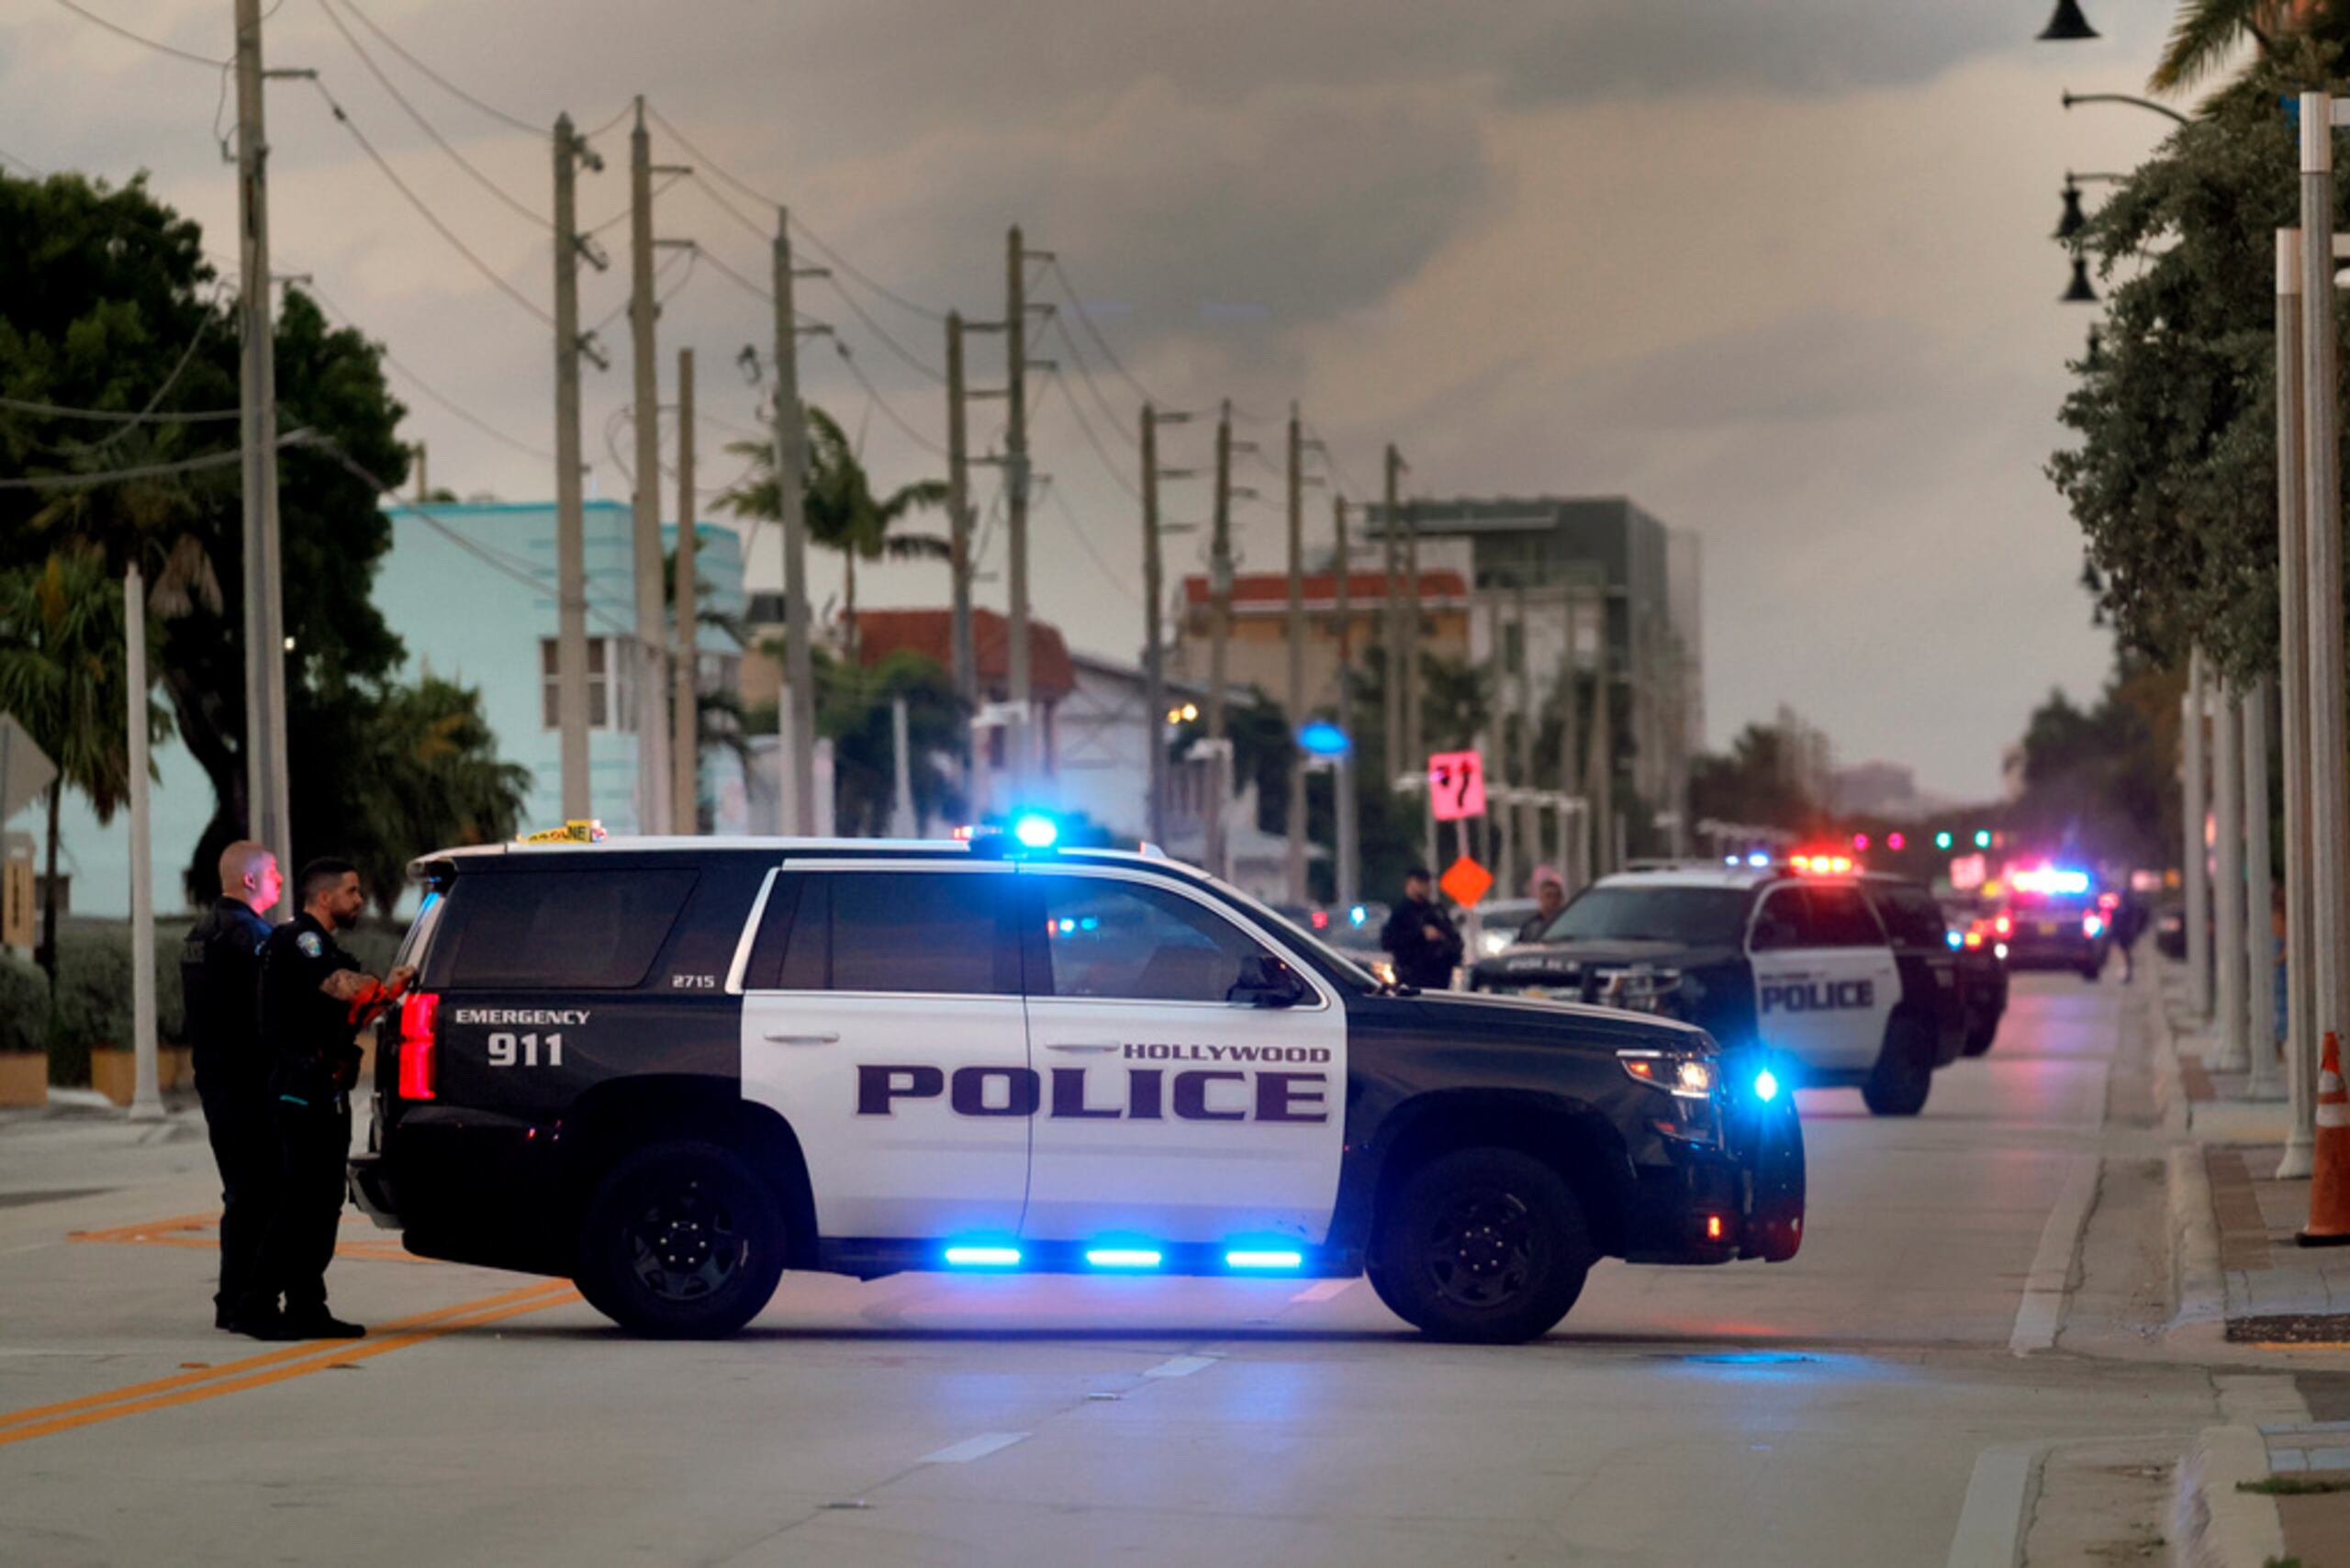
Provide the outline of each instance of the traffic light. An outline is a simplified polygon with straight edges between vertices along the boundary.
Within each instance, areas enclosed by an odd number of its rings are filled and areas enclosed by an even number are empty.
[[[1888,848],[1895,851],[1902,851],[1906,846],[1906,835],[1898,830],[1888,833],[1886,842]]]
[[[1953,834],[1946,830],[1937,832],[1935,838],[1935,845],[1938,849],[1948,850],[1953,846]]]
[[[1990,848],[1992,842],[1992,834],[1989,830],[1977,830],[1974,835],[1974,846],[1979,849]]]

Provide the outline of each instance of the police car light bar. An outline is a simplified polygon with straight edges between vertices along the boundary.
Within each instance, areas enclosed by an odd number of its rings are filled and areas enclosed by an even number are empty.
[[[2090,879],[2087,871],[2043,867],[2034,869],[2024,869],[2013,873],[2009,879],[2012,887],[2023,891],[2055,893],[2085,893],[2089,890]]]

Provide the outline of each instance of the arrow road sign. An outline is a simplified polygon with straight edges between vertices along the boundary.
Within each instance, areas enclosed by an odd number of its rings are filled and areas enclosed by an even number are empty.
[[[1473,750],[1432,754],[1427,763],[1433,813],[1437,821],[1452,821],[1483,816],[1486,810],[1486,791],[1481,755]]]

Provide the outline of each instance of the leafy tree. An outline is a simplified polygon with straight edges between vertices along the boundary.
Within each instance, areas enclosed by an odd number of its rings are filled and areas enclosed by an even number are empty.
[[[2256,47],[2255,70],[2286,65],[2309,57],[2312,49],[2336,54],[2350,39],[2350,7],[2327,0],[2183,0],[2177,10],[2171,36],[2150,82],[2156,91],[2176,91],[2190,86],[2232,57],[2240,42],[2250,39]]]
[[[47,801],[47,884],[38,958],[55,980],[60,812],[63,789],[73,788],[87,798],[103,823],[127,801],[130,786],[127,716],[131,697],[125,655],[128,621],[123,590],[94,552],[81,550],[50,554],[40,565],[0,572],[0,711],[13,713],[59,771]],[[151,742],[170,734],[169,715],[150,700],[147,720]]]
[[[1751,722],[1734,739],[1728,754],[1704,754],[1692,760],[1689,791],[1692,820],[1710,819],[1744,824],[1779,827],[1802,834],[1822,824],[1822,804],[1810,799],[1798,781],[1785,751],[1783,733],[1772,726]]]
[[[847,649],[854,663],[856,639],[856,569],[859,560],[948,559],[952,546],[942,536],[897,532],[899,526],[917,511],[945,505],[950,492],[943,480],[919,480],[901,486],[885,497],[877,497],[856,447],[839,424],[819,406],[803,405],[808,440],[802,512],[811,543],[840,553],[845,563],[844,610]],[[751,465],[745,477],[719,499],[718,505],[744,517],[779,522],[781,514],[771,442],[745,441],[728,448]]]
[[[426,672],[413,686],[393,686],[364,709],[366,721],[353,739],[362,746],[367,785],[350,799],[341,843],[375,902],[388,914],[406,886],[406,864],[417,855],[446,846],[502,840],[514,834],[532,777],[528,768],[498,759],[495,738],[482,714],[479,692]]]
[[[2169,863],[2181,826],[2179,796],[2171,766],[2178,738],[2182,678],[2140,663],[2121,667],[2093,708],[2078,708],[2059,689],[2033,712],[2023,738],[2023,793],[2001,813],[2009,832],[2027,843],[2109,863],[2158,865]]]
[[[906,649],[894,652],[872,667],[855,667],[817,649],[818,732],[834,745],[835,823],[844,834],[878,837],[889,833],[895,795],[894,700],[902,698],[908,704],[910,781],[919,822],[960,819],[968,809],[960,789],[958,763],[965,733],[965,714],[947,671],[934,660]]]

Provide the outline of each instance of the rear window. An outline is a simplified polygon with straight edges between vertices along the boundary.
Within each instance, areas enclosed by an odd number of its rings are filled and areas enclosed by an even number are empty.
[[[447,948],[438,982],[452,988],[546,990],[620,990],[640,985],[666,941],[698,879],[691,869],[580,869],[490,873],[461,878],[453,889],[437,945]]]
[[[1752,893],[1743,889],[1620,886],[1597,886],[1586,890],[1560,913],[1539,939],[1546,941],[1573,939],[1659,940],[1698,946],[1729,946],[1740,942]]]

